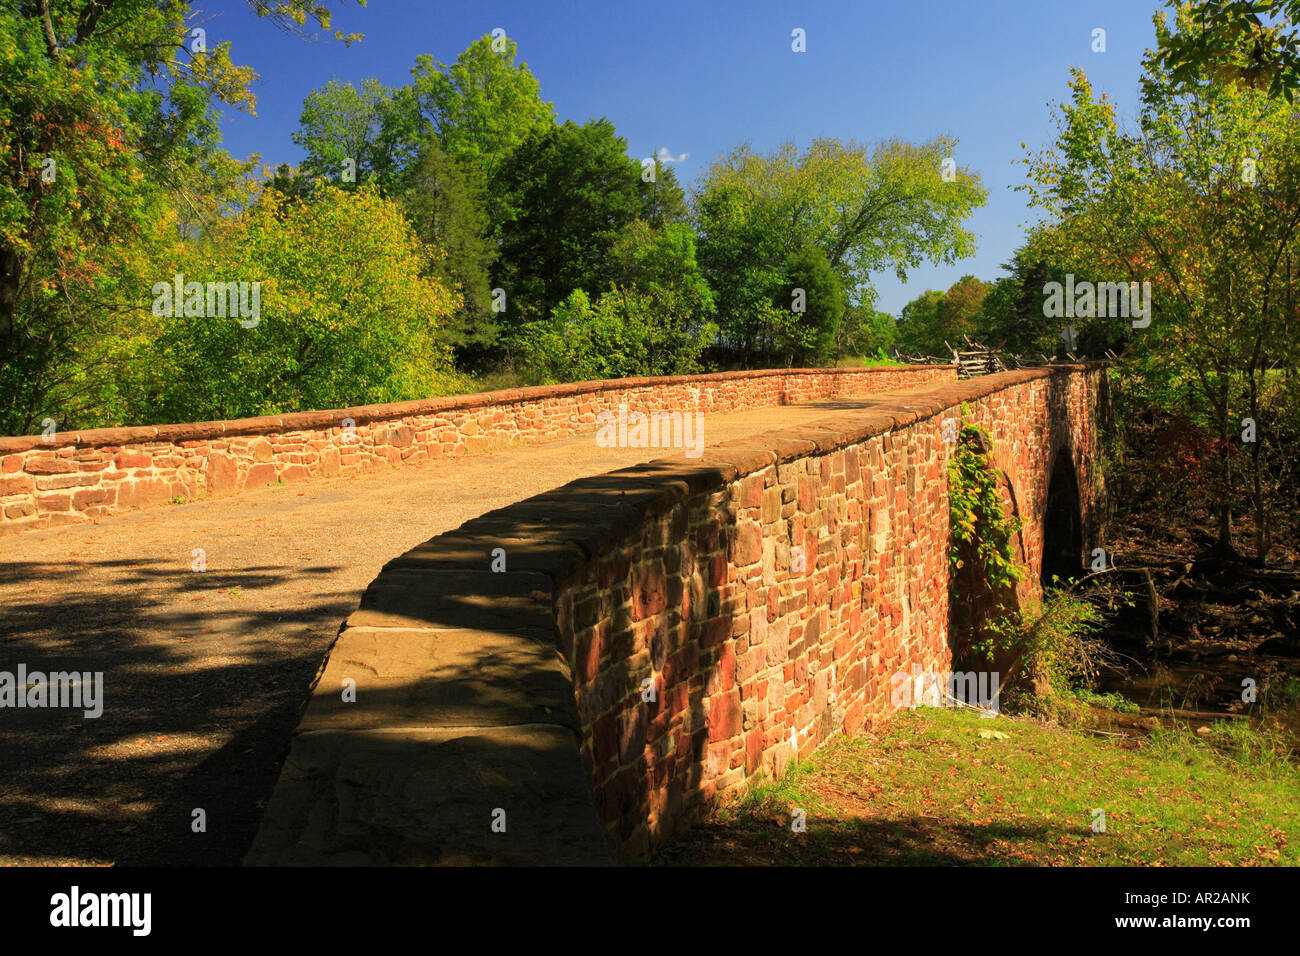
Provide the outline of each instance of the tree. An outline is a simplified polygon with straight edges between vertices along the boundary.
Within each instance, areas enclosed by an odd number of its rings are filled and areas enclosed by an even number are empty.
[[[875,301],[872,273],[891,267],[901,277],[924,260],[950,263],[974,252],[974,239],[961,223],[987,196],[971,171],[952,167],[953,177],[944,176],[944,164],[955,144],[942,138],[918,146],[893,140],[873,147],[819,138],[802,152],[789,142],[770,154],[757,154],[747,143],[712,165],[696,190],[696,221],[707,274],[719,297],[720,323],[725,337],[751,358],[788,336],[788,300],[779,307],[766,306],[792,285],[787,269],[810,247],[821,251],[850,302]]]
[[[493,51],[494,38],[484,35],[469,46],[452,65],[434,62],[430,55],[420,55],[412,71],[414,95],[422,118],[432,125],[442,151],[457,161],[481,168],[490,181],[510,153],[538,127],[545,129],[555,124],[552,104],[540,100],[540,86],[525,62],[515,63],[517,44],[506,37],[503,52]]]
[[[1059,336],[1067,323],[1077,328],[1085,319],[1061,320],[1049,317],[1043,307],[1045,296],[1044,290],[1048,282],[1064,282],[1065,270],[1049,263],[1047,255],[1032,236],[1029,241],[1014,252],[1011,261],[1001,267],[1009,275],[996,279],[984,300],[975,321],[979,333],[992,345],[1001,345],[1013,353],[1054,355],[1063,343]]]
[[[491,241],[482,172],[445,155],[432,135],[425,143],[424,150],[411,175],[411,184],[405,196],[405,208],[417,235],[433,253],[429,271],[447,288],[456,290],[457,306],[439,333],[440,340],[454,347],[465,364],[477,365],[498,334],[491,309],[491,286],[488,275],[496,260],[496,249]]]
[[[708,322],[698,326],[680,325],[665,315],[654,295],[631,289],[615,288],[603,294],[594,304],[583,289],[576,290],[559,305],[548,319],[532,324],[528,338],[520,344],[521,366],[527,379],[541,383],[647,375],[687,374],[699,371],[698,358],[716,330]]]
[[[282,163],[273,170],[265,181],[265,188],[276,191],[288,198],[299,199],[309,198],[313,189],[313,183],[310,178],[302,174],[298,168],[286,163]]]
[[[677,222],[657,227],[642,219],[636,219],[627,225],[612,246],[608,256],[611,288],[632,290],[652,296],[664,312],[685,323],[704,323],[713,310],[714,297],[698,266],[694,233],[689,224]]]
[[[826,255],[810,243],[793,255],[786,268],[788,287],[784,288],[777,305],[790,309],[790,319],[778,342],[778,349],[791,356],[791,361],[802,366],[823,363],[833,356],[841,318],[845,307],[845,293]],[[802,307],[796,312],[795,305]]]
[[[1239,490],[1240,422],[1243,416],[1262,421],[1269,366],[1297,367],[1294,286],[1300,274],[1296,245],[1300,214],[1300,132],[1287,106],[1237,82],[1179,82],[1163,70],[1158,54],[1145,60],[1139,131],[1121,130],[1107,98],[1094,99],[1085,75],[1074,70],[1072,102],[1063,106],[1057,143],[1030,162],[1032,200],[1058,219],[1056,260],[1122,283],[1150,281],[1153,307],[1150,327],[1134,333],[1131,361],[1145,382],[1158,385],[1212,430],[1217,454],[1207,490],[1218,524],[1216,551],[1232,552],[1234,493]],[[1258,441],[1246,459],[1248,492],[1256,518],[1256,557],[1265,560],[1269,545],[1268,526],[1276,509],[1261,474],[1263,449]],[[1175,28],[1179,35],[1197,31],[1190,7],[1182,7]],[[1159,38],[1164,42],[1169,28],[1157,17]]]
[[[918,146],[894,140],[872,147],[822,137],[801,152],[790,141],[771,154],[758,154],[747,143],[710,167],[696,192],[703,196],[729,185],[745,190],[752,205],[773,208],[795,238],[793,249],[809,243],[821,250],[854,300],[873,296],[870,274],[890,267],[904,280],[907,270],[925,261],[952,263],[974,252],[974,236],[961,226],[966,217],[987,198],[976,174],[954,167],[952,179],[945,179],[943,169],[957,143],[940,138]]]
[[[1184,14],[1190,29],[1163,33],[1160,38],[1156,62],[1175,84],[1186,84],[1208,77],[1220,82],[1236,82],[1254,89],[1266,90],[1271,98],[1284,97],[1289,104],[1300,81],[1300,44],[1291,28],[1300,21],[1300,0],[1198,0],[1190,4],[1183,0],[1166,0],[1166,5]]]
[[[976,320],[991,286],[971,274],[962,277],[948,289],[939,303],[936,312],[934,333],[938,340],[950,343],[953,348],[959,348],[965,336],[978,335]]]
[[[909,353],[947,356],[948,352],[939,333],[939,309],[945,293],[938,290],[927,290],[903,307],[897,325],[899,348]]]
[[[331,408],[403,400],[436,393],[439,377],[450,373],[450,351],[437,340],[438,323],[454,309],[454,297],[437,280],[423,276],[428,256],[395,202],[382,197],[374,184],[349,192],[323,183],[310,201],[294,201],[268,190],[244,220],[231,224],[231,240],[206,250],[192,247],[183,265],[185,280],[203,283],[248,282],[257,284],[258,314],[248,320],[172,304],[156,321],[157,347],[149,350],[158,366],[150,377],[137,384],[130,412],[137,421],[184,421],[252,416],[309,408]]]
[[[644,375],[684,374],[698,371],[700,354],[714,339],[717,327],[708,319],[713,309],[713,296],[697,265],[693,232],[686,223],[671,223],[658,229],[640,218],[629,224],[609,250],[611,284],[594,301],[584,289],[575,290],[555,308],[547,320],[533,323],[519,343],[521,366],[527,379],[537,382]]]
[[[388,193],[400,192],[405,183],[403,178],[416,159],[417,149],[415,97],[409,88],[391,89],[376,79],[366,78],[359,87],[334,80],[306,97],[300,119],[300,128],[291,138],[308,153],[300,168],[302,174],[313,180],[324,180],[347,188],[373,180]]]
[[[884,357],[890,348],[896,344],[898,337],[897,323],[893,316],[863,304],[851,304],[846,307],[841,323],[836,345],[838,356]]]
[[[743,362],[759,362],[775,354],[778,329],[788,321],[790,301],[779,307],[775,301],[783,288],[789,293],[785,265],[796,250],[795,237],[779,217],[779,211],[773,204],[759,202],[755,191],[741,184],[716,184],[697,196],[695,204],[695,222],[701,238],[699,256],[702,271],[716,296],[720,346]]]
[[[1066,284],[1068,273],[1077,268],[1092,270],[1098,266],[1056,260],[1054,249],[1060,245],[1052,227],[1041,225],[1031,231],[1026,243],[1015,251],[1011,261],[1001,267],[1009,274],[994,281],[975,320],[978,333],[992,345],[1000,345],[1012,353],[1053,356],[1071,351],[1080,356],[1103,358],[1108,349],[1121,353],[1129,336],[1122,325],[1105,316],[1052,317],[1044,307],[1049,283]],[[1072,281],[1105,282],[1105,274],[1089,272],[1073,275]],[[1068,347],[1062,335],[1067,327],[1075,330],[1073,349]]]
[[[575,289],[603,289],[611,282],[609,251],[624,229],[644,209],[639,163],[626,155],[626,142],[604,118],[578,125],[570,121],[558,126],[536,126],[503,163],[491,187],[515,213],[511,222],[502,229],[501,257],[503,277],[499,285],[507,291],[507,321],[511,329],[546,316]]]
[[[684,193],[677,181],[674,171],[655,158],[653,167],[654,173],[653,177],[649,182],[645,182],[644,169],[642,176],[643,201],[640,217],[656,228],[675,223],[689,222],[689,212]]]
[[[46,415],[65,425],[73,409],[91,402],[82,356],[121,334],[118,324],[129,311],[119,287],[130,279],[132,247],[153,236],[172,195],[195,187],[195,170],[228,166],[219,149],[215,102],[242,108],[252,105],[252,70],[231,63],[229,41],[205,51],[197,49],[187,27],[191,5],[185,0],[11,0],[0,26],[0,151],[6,158],[0,169],[0,394],[0,429],[8,433],[32,431]],[[250,0],[250,7],[280,28],[301,32],[308,21],[329,28],[329,6],[309,0]],[[184,216],[173,221],[185,229]]]

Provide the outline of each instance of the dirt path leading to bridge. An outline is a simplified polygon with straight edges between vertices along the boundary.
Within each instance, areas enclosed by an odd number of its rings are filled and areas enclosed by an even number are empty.
[[[327,479],[108,518],[94,525],[0,538],[0,669],[104,671],[104,710],[96,720],[65,710],[0,709],[0,865],[237,865],[250,844],[311,680],[340,623],[387,560],[471,518],[583,477],[665,456],[663,449],[599,448],[593,435],[343,479]],[[706,416],[704,435],[708,444],[811,421],[870,401],[843,400]],[[192,570],[199,553],[207,570]],[[200,810],[206,829],[195,833]]]

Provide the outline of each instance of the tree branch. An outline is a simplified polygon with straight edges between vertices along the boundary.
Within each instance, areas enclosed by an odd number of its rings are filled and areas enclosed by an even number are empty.
[[[38,8],[41,18],[48,53],[51,59],[56,58],[59,52],[58,42],[54,32],[48,0],[38,0]]]

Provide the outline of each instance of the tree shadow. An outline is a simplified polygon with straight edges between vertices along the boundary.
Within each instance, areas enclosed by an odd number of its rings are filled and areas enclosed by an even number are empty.
[[[76,860],[159,865],[220,865],[237,863],[256,825],[254,807],[271,792],[282,751],[328,639],[357,598],[353,593],[305,594],[297,608],[241,606],[237,594],[300,584],[305,593],[318,576],[334,569],[266,566],[198,574],[165,561],[108,559],[70,563],[6,562],[0,565],[0,671],[55,672],[102,673],[102,715],[89,719],[81,708],[6,708],[0,711],[0,854],[19,861]],[[180,824],[188,830],[194,806],[208,809],[208,834],[182,847],[170,838]],[[286,625],[303,636],[285,637]]]
[[[1091,835],[1087,830],[1039,823],[962,823],[925,816],[820,819],[809,813],[805,832],[795,833],[788,818],[753,814],[732,822],[714,823],[696,829],[683,840],[656,853],[651,863],[664,866],[1042,866],[1046,860],[1037,855],[1051,846],[1057,855],[1062,842],[1087,840]],[[1112,835],[1099,838],[1107,840],[1108,852],[1122,852],[1123,845]]]

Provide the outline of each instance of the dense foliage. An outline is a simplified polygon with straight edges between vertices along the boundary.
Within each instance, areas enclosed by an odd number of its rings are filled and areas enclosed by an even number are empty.
[[[1285,404],[1300,367],[1295,289],[1300,273],[1300,130],[1289,105],[1235,79],[1178,79],[1162,68],[1160,53],[1146,59],[1137,129],[1123,129],[1107,96],[1095,97],[1083,72],[1074,71],[1071,101],[1060,108],[1058,142],[1028,160],[1030,199],[1058,222],[1042,246],[1065,271],[1126,283],[1144,280],[1152,288],[1150,326],[1121,329],[1128,340],[1127,361],[1137,388],[1164,409],[1184,416],[1209,432],[1216,450],[1203,475],[1216,515],[1218,550],[1234,549],[1234,512],[1244,497],[1253,516],[1256,557],[1266,559],[1279,504],[1280,472],[1294,456],[1295,406]],[[1157,31],[1164,46],[1200,29],[1193,4],[1181,4],[1172,26],[1157,16]]]
[[[306,96],[294,139],[305,155],[299,165],[260,169],[258,156],[236,160],[220,147],[218,108],[252,108],[254,70],[232,62],[229,42],[211,47],[193,29],[200,12],[186,0],[29,0],[0,20],[0,390],[0,432],[32,432],[48,417],[60,428],[225,416],[423,396],[468,384],[463,372],[520,382],[694,371],[713,365],[825,364],[845,355],[880,356],[894,341],[893,319],[875,311],[871,273],[959,259],[975,248],[963,221],[986,197],[972,171],[940,174],[955,144],[941,138],[918,146],[893,140],[873,147],[827,138],[762,154],[744,145],[708,168],[689,202],[672,169],[658,158],[634,158],[609,119],[559,122],[513,40],[497,32],[477,39],[450,64],[420,54],[405,85],[389,86],[373,78],[336,79]],[[302,0],[247,0],[254,11],[293,35],[329,30],[329,5]],[[227,311],[220,291],[257,289],[261,317],[249,324]],[[179,282],[176,311],[156,310],[153,289]],[[192,283],[215,287],[220,308],[187,292]]]

